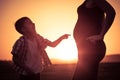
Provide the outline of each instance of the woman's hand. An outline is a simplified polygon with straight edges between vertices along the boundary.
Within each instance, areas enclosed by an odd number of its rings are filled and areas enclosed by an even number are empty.
[[[97,41],[100,41],[104,39],[104,37],[100,35],[94,35],[89,37],[86,39],[95,44],[96,44]]]

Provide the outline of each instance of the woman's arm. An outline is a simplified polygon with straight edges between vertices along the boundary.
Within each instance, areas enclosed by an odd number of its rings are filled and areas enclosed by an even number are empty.
[[[64,39],[65,39],[69,38],[67,37],[71,35],[67,34],[64,34],[64,35],[60,37],[56,40],[53,42],[48,43],[48,46],[55,47]]]
[[[104,36],[111,26],[114,20],[116,12],[115,11],[113,7],[105,0],[95,0],[97,5],[99,6],[97,7],[100,7],[105,13],[105,20],[104,18],[102,26],[102,30],[100,34],[102,36],[103,36],[104,39]]]
[[[99,35],[94,35],[87,38],[87,40],[89,40],[94,43],[96,43],[96,41],[101,40],[103,40],[106,33],[108,31],[112,24],[114,20],[116,12],[115,11],[113,7],[105,0],[95,0],[97,6],[103,10],[105,14],[105,17],[102,24],[101,23],[102,27],[101,25],[102,29]]]

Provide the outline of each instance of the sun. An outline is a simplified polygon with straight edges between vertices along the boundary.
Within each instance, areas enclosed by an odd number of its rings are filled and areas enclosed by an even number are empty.
[[[66,43],[62,43],[59,47],[58,49],[59,53],[58,51],[59,54],[57,54],[58,57],[63,60],[71,60],[76,58],[76,54],[77,52],[75,47],[71,42],[67,42],[66,40]]]
[[[48,54],[51,59],[59,60],[60,62],[60,60],[66,62],[72,62],[70,61],[75,62],[77,59],[77,50],[76,45],[73,38],[71,37],[70,36],[69,40],[65,40],[60,43],[57,47],[52,49],[53,48],[47,48],[46,52],[47,50],[48,52]],[[49,55],[49,53],[50,53],[50,54]]]

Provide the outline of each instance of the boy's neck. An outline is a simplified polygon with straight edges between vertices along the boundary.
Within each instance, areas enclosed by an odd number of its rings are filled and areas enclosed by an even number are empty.
[[[28,34],[24,35],[27,39],[32,40],[35,38],[36,38],[37,34],[38,33],[34,34]]]

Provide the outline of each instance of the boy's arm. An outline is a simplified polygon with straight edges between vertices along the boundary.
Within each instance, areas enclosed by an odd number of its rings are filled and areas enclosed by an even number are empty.
[[[69,35],[70,37],[70,34],[69,34],[65,34],[63,35],[53,42],[48,43],[47,45],[51,47],[56,47],[63,39],[67,39]]]

